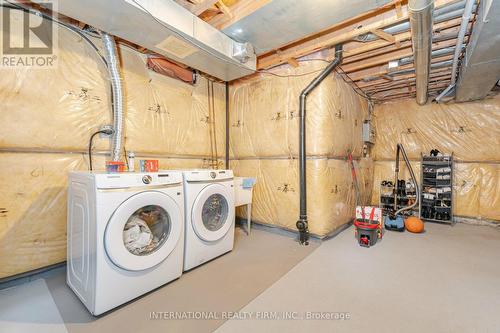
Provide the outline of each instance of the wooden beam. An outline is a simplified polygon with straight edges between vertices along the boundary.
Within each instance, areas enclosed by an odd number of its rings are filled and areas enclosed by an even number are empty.
[[[231,25],[254,12],[259,9],[271,2],[273,0],[240,0],[230,7],[232,18],[222,14],[209,19],[207,22],[218,29],[221,30]]]
[[[387,84],[384,86],[380,86],[374,87],[370,89],[363,89],[364,92],[368,94],[375,94],[380,92],[389,90],[399,88],[407,87],[415,85],[415,78],[411,79],[413,80],[399,80],[403,82],[397,82],[397,84],[392,83],[397,81],[394,81],[390,83],[392,84]],[[429,83],[444,82],[449,82],[451,78],[450,75],[452,74],[450,73],[447,75],[435,76],[430,78]]]
[[[361,89],[368,91],[371,90],[375,90],[380,87],[385,87],[387,84],[387,82],[381,78],[382,79],[368,82],[359,82],[358,85]],[[414,72],[409,74],[401,75],[396,78],[391,84],[394,84],[404,82],[413,81],[415,80],[415,76]],[[430,73],[430,77],[443,76],[450,76],[451,74],[450,69],[438,69]]]
[[[347,61],[347,58],[365,53],[371,51],[383,48],[390,47],[394,48],[394,45],[384,40],[378,39],[378,40],[371,42],[359,47],[349,48],[347,43],[344,53],[344,62]],[[437,37],[443,33],[445,34],[454,32],[455,31],[458,35],[458,28],[461,23],[461,18],[451,20],[442,22],[434,25],[433,29],[436,36]],[[411,34],[410,31],[395,35],[396,40],[401,42],[401,47],[404,47],[404,42],[409,41],[411,46]],[[360,56],[361,58],[364,56]]]
[[[378,17],[378,19],[387,17],[386,12],[391,10],[393,5],[395,1],[401,1],[399,0],[395,0],[382,6],[363,13],[353,17],[341,22],[335,24],[323,30],[304,36],[299,39],[289,42],[281,46],[262,55],[263,56],[273,53],[285,48],[290,47],[311,39],[317,38],[324,35],[337,31],[348,31],[348,29],[356,29],[360,27],[360,22],[369,23],[376,22]],[[408,0],[400,0],[406,2]]]
[[[225,16],[231,19],[233,16],[232,12],[229,9],[222,1],[217,1],[216,5],[222,12]]]
[[[220,0],[205,0],[192,7],[192,9],[190,10],[194,15],[198,16],[205,12],[207,10],[214,6]]]
[[[401,87],[394,89],[389,90],[369,95],[374,97],[377,99],[383,99],[387,96],[394,95],[401,93],[407,94],[409,91],[413,92],[414,90],[412,89],[413,85],[410,87]],[[450,81],[445,81],[437,83],[429,84],[428,89],[428,91],[433,91],[445,88],[449,85]],[[383,93],[382,96],[376,96],[380,94],[381,93]]]
[[[360,61],[366,59],[370,59],[377,55],[384,54],[390,52],[398,50],[394,45],[382,40],[378,40],[370,43],[361,47],[353,48],[348,48],[348,44],[344,52],[343,65],[351,63],[356,61]],[[456,23],[445,27],[441,26],[440,25],[439,29],[440,33],[435,33],[435,37],[434,39],[436,43],[440,40],[439,37],[444,35],[448,36],[442,41],[447,40],[456,39],[458,32],[461,18]],[[410,47],[413,46],[409,37],[407,41],[402,42],[400,48]],[[374,44],[379,42],[382,42],[386,44],[385,46],[375,45]],[[406,33],[395,35],[397,39],[398,38],[403,35],[406,35]],[[436,26],[435,30],[439,28],[437,27]]]
[[[358,71],[349,75],[353,81],[359,81],[366,77],[381,76],[389,73],[386,67],[373,67],[375,68],[370,68]],[[453,59],[453,55],[454,54],[450,55],[439,57],[431,59],[431,63],[441,62]],[[414,68],[412,63],[407,65],[401,66],[397,69],[399,70],[410,69]]]
[[[397,15],[397,17],[401,18],[403,15],[402,9],[401,6],[401,2],[399,1],[395,3],[395,8]]]
[[[400,41],[398,40],[392,35],[380,29],[375,29],[371,31],[371,32],[376,35],[380,38],[385,40],[391,43],[394,43],[397,49],[398,48],[400,47]]]
[[[359,36],[370,32],[375,29],[381,29],[390,25],[399,23],[408,19],[408,15],[406,14],[399,18],[395,14],[381,19],[366,25],[359,27],[358,22],[371,18],[376,14],[380,15],[380,8],[378,12],[374,12],[370,11],[369,14],[364,14],[335,25],[321,32],[280,48],[281,54],[279,55],[274,51],[261,55],[258,60],[258,69],[263,69],[284,63],[289,57],[297,58],[337,44],[341,44],[350,41]],[[436,7],[440,7],[454,1],[452,0],[435,0]],[[391,5],[386,9],[392,9],[395,3],[391,2],[385,6]]]
[[[362,61],[352,62],[348,64],[342,64],[342,67],[345,72],[349,73],[376,66],[383,65],[387,65],[388,62],[391,61],[412,56],[413,53],[411,43],[404,48],[401,48],[397,50],[381,54]],[[448,40],[435,43],[432,46],[432,50],[436,50],[449,47],[452,47],[456,45],[456,39]]]
[[[292,58],[289,58],[287,61],[287,63],[291,65],[291,66],[295,68],[299,67],[300,64],[299,63],[296,59]]]
[[[380,29],[372,29],[371,32],[381,38],[391,43],[394,43],[396,40],[394,36]]]

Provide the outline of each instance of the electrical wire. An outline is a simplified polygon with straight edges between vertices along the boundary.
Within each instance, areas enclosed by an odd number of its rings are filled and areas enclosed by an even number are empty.
[[[355,93],[364,98],[369,102],[380,101],[378,100],[373,98],[365,93],[349,75],[343,70],[341,66],[336,66],[335,70],[347,84],[349,84],[354,91]],[[348,78],[349,81],[348,81],[344,78]]]
[[[268,71],[259,70],[256,72],[263,74],[270,75],[282,78],[299,77],[307,76],[313,74],[317,73],[322,71],[324,69],[320,69],[318,70],[317,70],[305,73],[298,74],[294,74],[284,75],[278,74]]]
[[[125,160],[127,171],[130,171],[129,164],[129,160],[127,155],[127,151],[125,147],[125,145],[123,145],[123,149]]]
[[[347,84],[349,84],[356,94],[357,94],[365,99],[370,102],[377,101],[379,100],[373,98],[365,93],[349,75],[344,71],[340,65],[335,68],[335,70]],[[319,69],[307,73],[295,74],[283,75],[275,73],[265,70],[260,70],[256,72],[263,74],[270,75],[282,78],[297,77],[301,77],[306,76],[317,73],[324,69]],[[325,59],[313,58],[315,59],[306,59],[298,60],[298,62],[302,62],[319,61],[329,63],[329,61]],[[345,79],[348,78],[348,80]]]
[[[106,133],[107,132],[103,130],[99,130],[91,135],[89,142],[88,148],[89,160],[89,170],[92,171],[93,171],[92,157],[92,146],[93,140],[95,136],[102,133]]]

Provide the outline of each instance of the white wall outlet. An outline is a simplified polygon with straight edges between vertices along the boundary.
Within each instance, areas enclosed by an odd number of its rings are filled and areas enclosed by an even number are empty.
[[[114,133],[113,126],[111,125],[104,125],[99,128],[100,131],[107,130],[112,131],[110,132]],[[99,136],[101,138],[108,138],[112,137],[113,134],[100,133]]]

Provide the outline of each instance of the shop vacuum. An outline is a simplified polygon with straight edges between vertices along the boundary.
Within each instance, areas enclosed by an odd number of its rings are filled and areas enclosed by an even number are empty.
[[[398,143],[397,146],[396,156],[395,173],[395,178],[394,182],[395,186],[394,193],[394,206],[388,215],[384,216],[384,225],[387,230],[400,231],[405,231],[405,226],[403,212],[411,209],[417,205],[419,201],[420,197],[420,192],[418,184],[415,175],[408,158],[406,153],[402,145]],[[414,182],[416,193],[416,199],[411,205],[398,209],[398,198],[399,188],[400,184],[405,183],[399,181],[399,158],[400,152],[410,173],[412,181]]]

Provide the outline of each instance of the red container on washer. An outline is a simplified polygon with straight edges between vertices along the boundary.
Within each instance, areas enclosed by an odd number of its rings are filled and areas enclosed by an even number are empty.
[[[125,172],[125,163],[121,161],[107,161],[106,164],[106,171],[112,173],[121,172]]]

